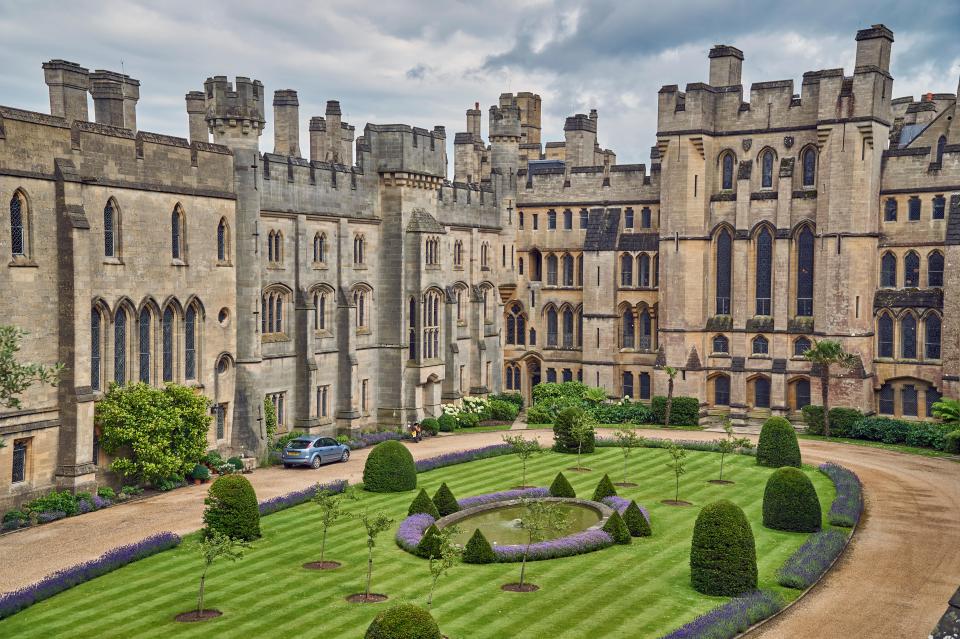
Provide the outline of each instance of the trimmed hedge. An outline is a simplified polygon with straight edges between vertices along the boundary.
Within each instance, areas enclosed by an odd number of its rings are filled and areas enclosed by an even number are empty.
[[[579,445],[581,453],[593,453],[595,445],[595,431],[591,429],[590,433],[583,442],[582,447],[572,435],[572,428],[575,421],[586,418],[586,412],[579,408],[569,408],[560,412],[553,425],[554,439],[553,451],[564,453],[577,453]]]
[[[755,542],[750,524],[740,507],[727,500],[719,500],[704,507],[698,515],[694,529],[690,556],[691,584],[699,593],[715,596],[736,596],[756,589],[758,582]]]
[[[497,563],[497,558],[492,547],[488,541],[479,529],[475,529],[473,534],[465,546],[462,558],[465,563],[480,564]]]
[[[944,451],[953,454],[960,454],[960,430],[954,430],[946,435],[944,439]]]
[[[763,526],[774,529],[795,532],[815,532],[821,529],[822,512],[818,496],[810,478],[800,470],[792,467],[781,467],[768,478],[763,496]]]
[[[614,510],[613,514],[609,517],[602,530],[611,536],[616,544],[630,544],[632,540],[631,533],[619,512]]]
[[[830,421],[831,437],[850,437],[855,425],[865,417],[858,409],[842,407],[832,407],[830,411]],[[808,434],[823,435],[824,429],[822,405],[808,405],[801,409]]]
[[[206,508],[203,515],[205,526],[205,534],[218,532],[234,539],[251,541],[261,536],[259,523],[260,519],[259,504],[253,487],[244,476],[236,474],[220,476],[211,486],[205,499]]]
[[[652,535],[652,529],[647,519],[635,501],[631,501],[623,515],[624,521],[632,537],[646,537]]]
[[[411,604],[401,604],[392,607],[376,615],[364,635],[365,639],[441,639],[442,635],[436,622],[429,611]]]
[[[491,401],[504,401],[515,405],[518,411],[523,408],[524,403],[524,399],[522,394],[518,392],[508,392],[504,393],[491,394],[488,398]]]
[[[425,433],[432,436],[437,435],[440,429],[438,420],[434,418],[425,418],[420,422],[421,430]]]
[[[584,384],[580,382],[571,381],[558,383],[552,382],[542,383],[533,387],[532,396],[534,404],[538,403],[546,399],[563,397],[579,399],[583,398],[588,387]]]
[[[456,429],[457,423],[457,419],[452,414],[444,413],[438,419],[438,427],[440,432],[452,432]]]
[[[607,473],[603,477],[599,482],[593,494],[592,499],[594,501],[600,502],[607,497],[616,496],[617,493],[615,488]]]
[[[457,424],[459,428],[475,428],[479,426],[480,422],[480,416],[474,413],[461,412],[457,416]]]
[[[550,414],[547,408],[540,405],[533,405],[527,410],[526,417],[526,423],[531,424],[548,424],[553,422],[554,416]]]
[[[576,498],[576,493],[572,486],[561,471],[556,476],[549,488],[549,494],[554,497],[572,498]]]
[[[796,433],[790,422],[781,417],[771,417],[764,422],[760,433],[756,456],[758,465],[776,468],[784,466],[791,466],[799,468],[801,464],[801,456]]]
[[[641,424],[649,424],[655,421],[654,414],[650,407],[637,402],[612,403],[602,403],[588,409],[596,422],[606,424],[624,424],[628,423]]]
[[[674,396],[671,405],[671,426],[697,426],[699,422],[700,403],[698,397]],[[651,403],[651,407],[653,415],[653,421],[658,424],[665,424],[666,400],[666,396],[653,396]]]
[[[412,455],[406,447],[397,441],[389,440],[377,444],[370,453],[366,461],[363,474],[364,491],[384,493],[391,492],[403,492],[415,489],[417,485],[417,472]]]
[[[408,510],[408,516],[420,513],[431,515],[435,519],[439,519],[441,516],[435,504],[430,498],[425,489],[421,489],[411,504]]]
[[[432,501],[436,508],[439,514],[436,518],[452,514],[460,510],[457,500],[445,482],[444,481],[433,496]]]
[[[866,417],[854,426],[851,433],[851,438],[873,441],[877,441],[889,444],[904,444],[910,446],[923,447],[944,450],[946,445],[946,436],[956,428],[956,424],[941,424],[929,422],[918,422],[882,417]]]
[[[519,408],[513,403],[501,400],[491,400],[487,407],[489,414],[489,419],[500,421],[511,421],[515,419],[519,412]]]

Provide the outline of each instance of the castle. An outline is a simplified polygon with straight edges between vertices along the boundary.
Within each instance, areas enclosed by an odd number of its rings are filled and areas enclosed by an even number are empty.
[[[265,441],[264,397],[275,405],[280,428],[342,433],[417,420],[466,395],[529,390],[538,382],[576,380],[643,401],[666,391],[665,365],[677,368],[676,393],[700,398],[704,418],[725,414],[742,424],[776,413],[797,420],[801,406],[818,402],[819,379],[802,355],[816,338],[838,339],[859,361],[830,380],[833,402],[880,414],[924,419],[939,396],[960,394],[960,281],[947,275],[960,267],[960,125],[955,94],[894,99],[889,66],[893,33],[879,24],[857,32],[854,73],[833,69],[805,73],[799,95],[790,80],[754,83],[746,101],[741,81],[742,51],[717,45],[709,53],[709,81],[660,89],[657,139],[649,166],[616,164],[615,153],[598,145],[598,113],[567,117],[564,142],[541,142],[541,98],[533,93],[503,94],[489,112],[488,141],[483,141],[479,105],[466,112],[466,132],[455,134],[454,181],[447,181],[447,132],[400,125],[366,125],[361,136],[342,118],[338,101],[309,121],[309,161],[300,150],[298,93],[285,89],[273,93],[274,152],[259,148],[266,115],[264,86],[255,80],[217,76],[186,96],[190,140],[136,130],[137,79],[56,59],[42,65],[50,95],[51,115],[0,106],[0,252],[10,260],[0,272],[2,322],[28,329],[20,358],[67,367],[57,388],[35,385],[23,395],[23,410],[0,412],[0,506],[10,506],[55,487],[78,489],[103,480],[108,461],[98,448],[93,405],[111,383],[175,381],[195,387],[211,400],[210,447],[233,453],[261,451]],[[93,97],[95,122],[88,121],[88,93]]]

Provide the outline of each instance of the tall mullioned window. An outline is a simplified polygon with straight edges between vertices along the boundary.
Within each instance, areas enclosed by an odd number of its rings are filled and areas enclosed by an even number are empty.
[[[633,285],[633,257],[629,254],[623,254],[621,257],[621,286],[627,287]]]
[[[138,323],[139,337],[139,381],[149,384],[151,380],[151,314],[148,308],[144,308],[139,315]]]
[[[114,381],[119,385],[125,384],[127,380],[126,367],[127,323],[127,313],[125,309],[121,308],[117,310],[114,320]]]
[[[944,195],[936,195],[932,201],[932,219],[937,220],[942,220],[945,216],[945,209],[946,201]]]
[[[901,357],[905,359],[915,359],[917,356],[917,321],[915,316],[911,313],[907,313],[901,320],[900,327],[901,351]]]
[[[104,242],[104,255],[107,257],[116,257],[116,251],[117,219],[116,210],[113,202],[111,199],[105,206],[103,214]]]
[[[920,282],[920,260],[919,255],[915,252],[911,251],[905,256],[904,263],[904,287],[918,287]]]
[[[757,237],[756,244],[756,272],[755,295],[756,299],[755,314],[765,316],[771,315],[772,267],[772,250],[773,246],[772,237],[768,229],[763,227]]]
[[[721,188],[724,190],[732,190],[734,182],[734,157],[732,152],[726,152],[721,158]]]
[[[195,307],[191,306],[186,309],[184,325],[184,377],[188,380],[193,380],[197,378],[197,313]]]
[[[804,150],[802,157],[802,186],[807,187],[811,187],[815,186],[816,172],[816,162],[817,160],[815,148],[809,147]]]
[[[878,350],[878,356],[882,358],[894,358],[894,322],[891,316],[886,313],[882,313],[877,320]]]
[[[927,258],[927,287],[943,287],[944,257],[942,253],[938,251],[932,251]]]
[[[761,156],[761,188],[772,188],[773,178],[774,155],[773,151],[768,149],[763,152]]]
[[[800,231],[797,241],[797,259],[798,263],[797,272],[797,316],[813,316],[814,264],[814,235],[809,227],[805,227]]]
[[[102,333],[102,316],[99,310],[95,308],[91,311],[91,355],[90,366],[91,388],[96,391],[101,390],[101,355]]]
[[[723,228],[716,238],[716,315],[730,315],[731,304],[732,248],[732,238],[728,230]]]
[[[547,347],[556,347],[558,343],[558,313],[552,306],[547,312]]]
[[[12,255],[15,257],[20,256],[25,256],[27,253],[26,230],[26,209],[24,199],[20,193],[15,193],[12,198],[10,204],[10,223]]]
[[[638,257],[637,262],[638,271],[637,276],[637,285],[641,287],[650,287],[650,258],[645,252]]]
[[[180,208],[176,207],[171,214],[171,254],[173,259],[179,260],[183,259],[184,247],[184,217]]]
[[[161,325],[162,341],[162,373],[164,382],[170,382],[174,380],[174,325],[175,317],[173,309],[168,306],[163,312]]]
[[[635,316],[631,308],[627,308],[622,312],[621,323],[621,348],[635,348],[636,344],[635,339]]]
[[[924,319],[924,355],[925,359],[940,359],[941,355],[941,333],[942,323],[940,317],[935,313],[931,313]]]
[[[892,252],[886,252],[881,259],[880,286],[886,288],[895,288],[897,284],[897,258]]]
[[[227,260],[228,248],[228,234],[227,223],[225,219],[221,218],[217,228],[217,257],[218,261],[223,262]]]
[[[898,207],[897,202],[894,198],[889,198],[885,201],[884,208],[884,222],[895,222],[897,218]]]

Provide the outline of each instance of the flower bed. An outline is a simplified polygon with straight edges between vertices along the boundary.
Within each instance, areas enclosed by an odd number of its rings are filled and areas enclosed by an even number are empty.
[[[846,533],[836,528],[822,530],[814,534],[789,557],[777,573],[778,582],[781,586],[798,589],[805,589],[817,582],[845,548],[848,538]]]
[[[493,550],[498,562],[506,563],[522,561],[525,549],[528,561],[544,560],[583,554],[611,546],[614,542],[609,534],[599,529],[592,529],[551,540],[531,544],[528,549],[525,544],[513,545],[494,545]],[[407,517],[400,524],[396,537],[396,542],[399,547],[411,553],[415,551],[427,528],[437,520],[429,514],[419,513]],[[531,498],[541,498],[550,496],[547,488],[536,488],[502,491],[474,496],[458,500],[461,510],[487,504],[518,499],[522,497]],[[628,500],[623,508],[630,504]]]
[[[38,602],[49,598],[72,587],[108,573],[130,563],[179,545],[181,541],[180,537],[174,533],[164,532],[149,537],[137,543],[119,547],[105,553],[98,558],[55,572],[36,583],[14,591],[0,595],[0,619],[5,618]]]
[[[836,487],[836,498],[832,503],[828,515],[829,521],[833,526],[853,527],[858,523],[863,509],[862,485],[857,475],[844,467],[829,462],[820,465],[819,470],[830,478]]]
[[[618,496],[609,496],[601,500],[605,505],[609,506],[615,510],[622,516],[631,502],[632,501]],[[648,525],[650,522],[650,517],[649,513],[645,507],[638,504],[639,509],[647,521]]]
[[[417,472],[424,472],[457,464],[509,454],[514,451],[509,444],[495,444],[484,447],[462,451],[448,453],[416,461]]]
[[[662,639],[729,639],[746,630],[756,623],[777,613],[784,607],[784,600],[777,594],[770,591],[756,591],[731,600],[727,603],[717,607],[661,638]]]
[[[319,490],[326,490],[336,494],[344,492],[348,484],[347,480],[336,480],[326,484],[318,484],[302,489],[297,490],[263,501],[258,504],[260,515],[262,516],[270,514],[310,501],[316,494]]]

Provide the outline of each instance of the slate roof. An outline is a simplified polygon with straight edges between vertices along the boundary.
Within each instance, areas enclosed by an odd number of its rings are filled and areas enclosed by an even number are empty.
[[[597,208],[589,210],[588,221],[583,247],[585,251],[607,251],[616,249],[619,230],[620,216],[620,208],[614,208],[606,209]]]
[[[438,222],[435,218],[422,208],[413,209],[410,220],[406,229],[407,232],[445,233],[447,233],[443,225]]]
[[[642,233],[625,233],[621,235],[619,239],[618,250],[623,251],[658,251],[659,237],[657,233],[653,232],[644,232]]]

